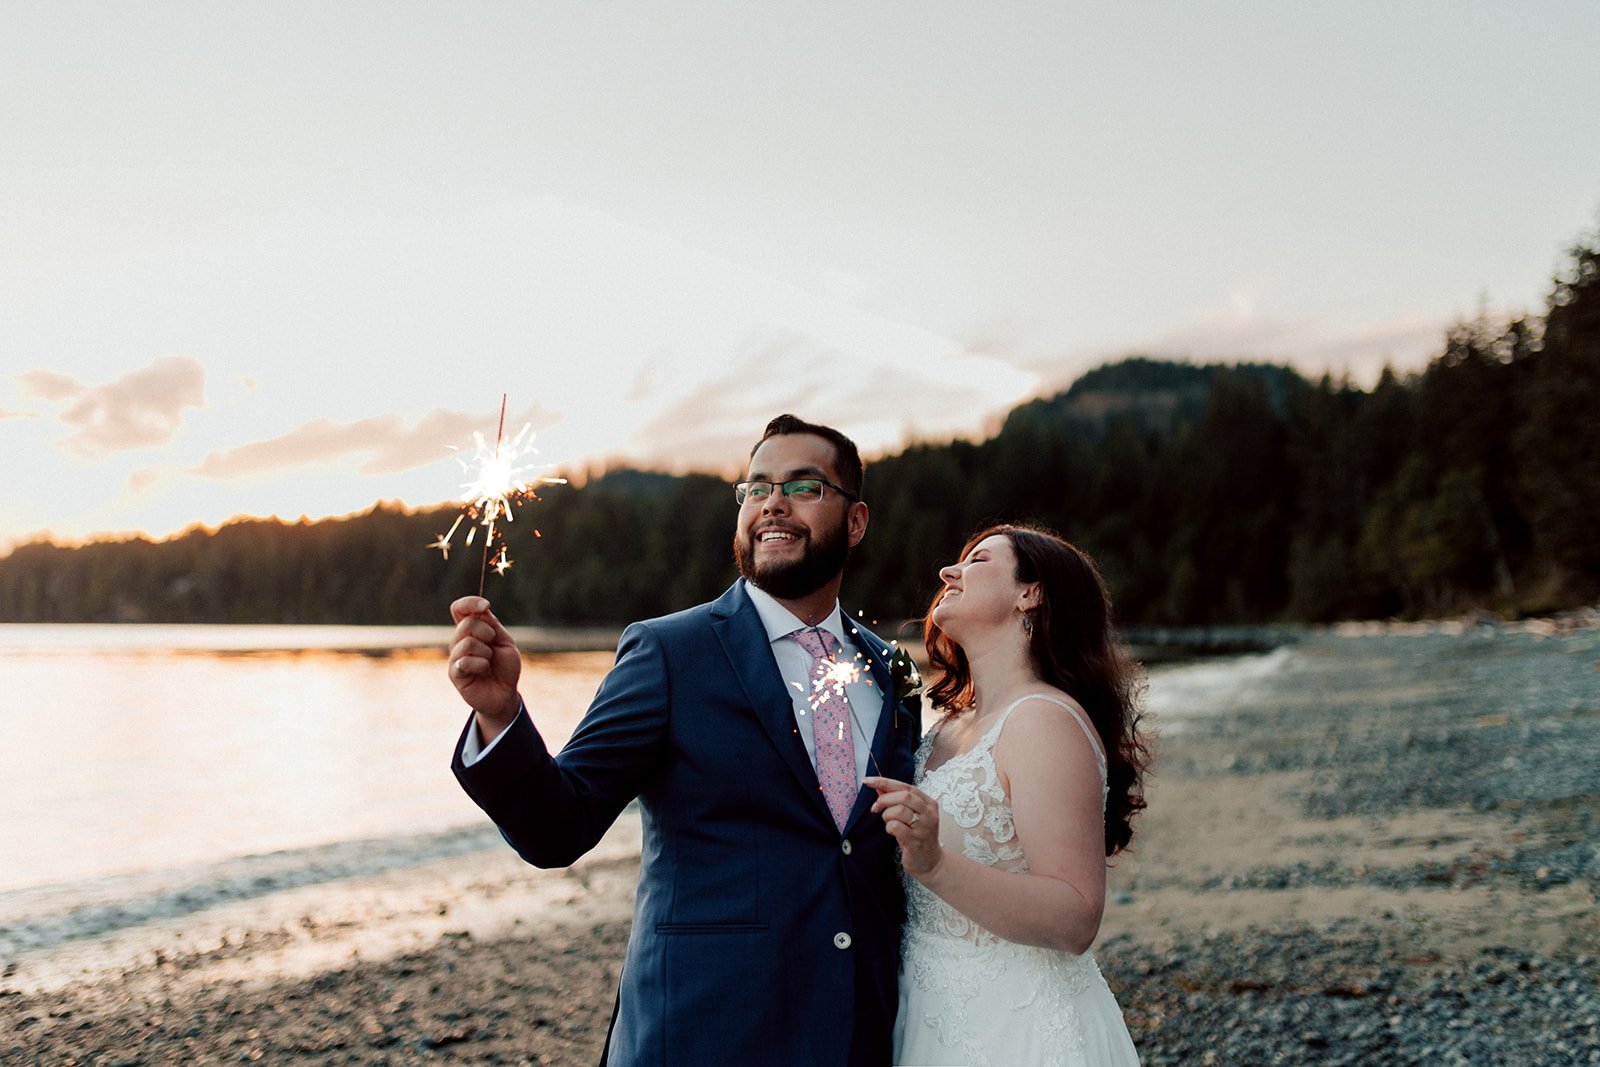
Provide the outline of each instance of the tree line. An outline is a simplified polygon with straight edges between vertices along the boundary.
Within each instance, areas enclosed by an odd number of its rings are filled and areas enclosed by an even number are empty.
[[[1483,317],[1451,327],[1426,368],[1404,376],[1387,369],[1371,389],[1326,377],[1313,383],[1285,365],[1181,363],[1135,358],[1099,367],[1057,395],[1023,404],[989,440],[917,445],[868,464],[869,534],[852,559],[844,595],[846,607],[882,620],[919,617],[938,585],[935,574],[976,528],[1001,520],[1052,527],[1090,552],[1102,566],[1125,624],[1208,624],[1435,616],[1473,610],[1530,615],[1590,603],[1600,594],[1600,540],[1589,527],[1600,511],[1600,232],[1577,241],[1554,281],[1544,312],[1496,324]],[[0,622],[130,621],[236,623],[440,623],[449,600],[478,588],[478,551],[457,549],[447,561],[423,548],[454,520],[454,508],[417,511],[382,503],[357,517],[317,522],[242,520],[162,541],[114,540],[67,548],[44,542],[21,545],[0,561]],[[513,569],[488,577],[486,591],[507,620],[548,624],[613,624],[672,611],[715,596],[732,580],[733,492],[718,478],[621,469],[574,486],[550,486],[509,528]]]

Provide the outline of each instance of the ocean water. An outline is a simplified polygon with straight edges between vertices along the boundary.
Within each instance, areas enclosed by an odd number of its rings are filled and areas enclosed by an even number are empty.
[[[33,626],[0,625],[0,961],[12,952],[254,895],[498,845],[498,838],[449,773],[451,750],[468,714],[443,672],[448,628]],[[553,746],[568,737],[613,657],[609,651],[527,655],[522,686]]]

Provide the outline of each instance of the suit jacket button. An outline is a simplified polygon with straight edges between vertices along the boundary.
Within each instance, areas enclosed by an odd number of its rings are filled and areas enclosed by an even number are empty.
[[[833,942],[836,948],[841,950],[848,949],[852,943],[852,938],[847,932],[839,932],[834,937]]]
[[[844,855],[848,856],[852,854],[853,848],[851,843],[847,838],[841,842],[841,850]]]

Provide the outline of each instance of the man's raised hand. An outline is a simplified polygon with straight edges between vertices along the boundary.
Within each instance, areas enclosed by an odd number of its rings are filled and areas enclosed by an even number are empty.
[[[521,706],[517,688],[521,665],[520,654],[507,630],[491,612],[489,601],[479,596],[466,596],[451,603],[452,618],[456,625],[449,649],[448,674],[457,691],[476,714],[483,743],[489,743],[512,722]]]

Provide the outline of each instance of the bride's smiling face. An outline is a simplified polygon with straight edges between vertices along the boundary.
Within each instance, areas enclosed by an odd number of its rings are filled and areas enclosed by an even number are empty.
[[[1037,584],[1025,584],[1017,579],[1017,558],[1009,538],[1001,533],[986,538],[973,547],[961,561],[941,569],[938,575],[945,586],[932,613],[933,621],[958,644],[984,629],[1019,624],[1021,611],[1029,607],[1037,592]]]

